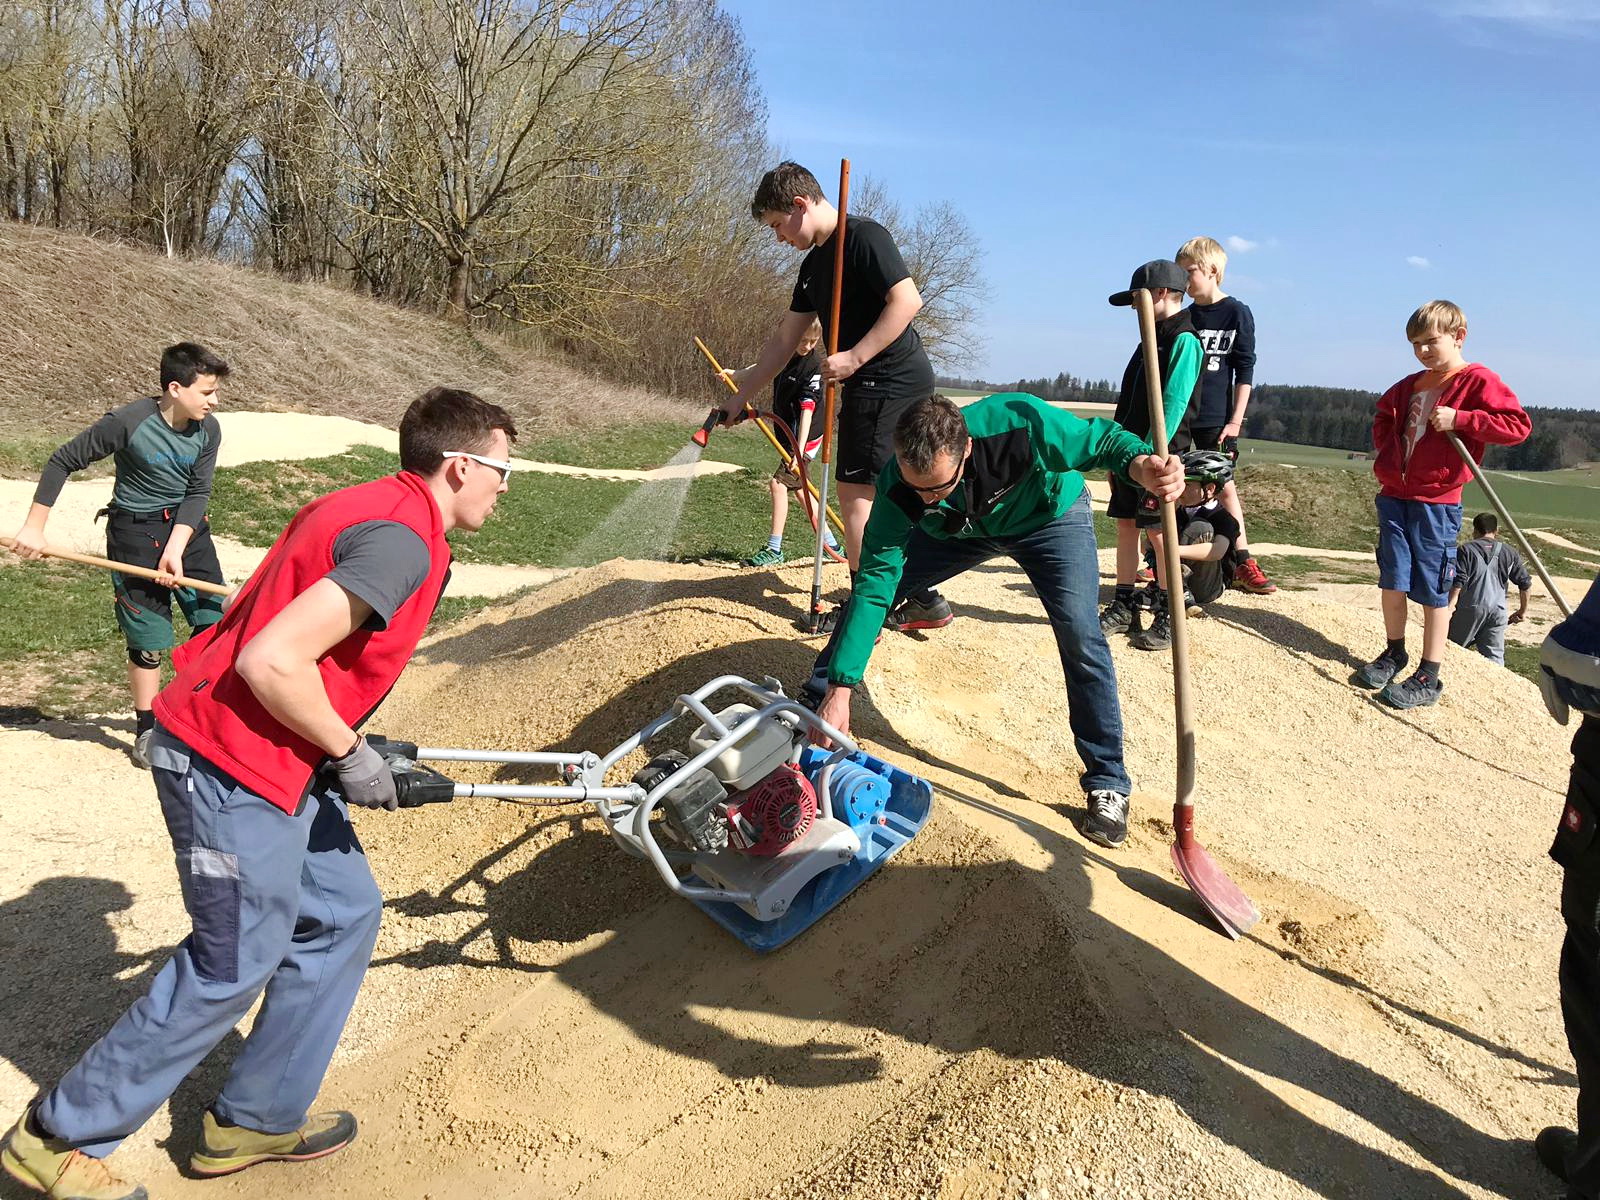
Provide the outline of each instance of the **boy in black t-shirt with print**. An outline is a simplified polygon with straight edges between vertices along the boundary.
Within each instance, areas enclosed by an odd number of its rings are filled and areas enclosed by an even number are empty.
[[[1256,360],[1256,339],[1253,315],[1246,305],[1221,290],[1228,256],[1220,244],[1210,237],[1195,237],[1184,243],[1174,258],[1188,275],[1189,314],[1205,353],[1192,428],[1195,447],[1225,452],[1235,463]],[[1242,506],[1236,484],[1231,480],[1222,488],[1219,499],[1240,529],[1233,560],[1235,587],[1256,594],[1273,594],[1276,590],[1248,549]]]
[[[922,298],[888,230],[866,217],[850,217],[845,223],[844,270],[836,353],[822,360],[822,379],[839,384],[841,402],[836,470],[839,504],[851,572],[858,570],[862,537],[872,505],[878,474],[893,457],[892,438],[897,420],[912,404],[934,394],[933,370],[911,321],[922,307]],[[779,241],[805,252],[788,313],[723,408],[725,425],[734,423],[787,362],[813,318],[822,322],[826,334],[831,308],[838,211],[824,196],[815,176],[796,163],[785,162],[763,175],[751,204],[752,215],[772,230]],[[948,603],[932,590],[908,597],[889,614],[887,625],[905,630],[943,627],[953,618]],[[825,614],[819,632],[830,633],[840,614],[838,610]]]

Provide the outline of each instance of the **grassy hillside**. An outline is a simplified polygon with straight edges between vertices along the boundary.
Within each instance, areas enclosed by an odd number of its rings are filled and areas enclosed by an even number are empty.
[[[662,416],[689,421],[705,406],[612,385],[497,337],[475,335],[430,316],[371,301],[337,287],[286,282],[263,273],[207,261],[176,260],[92,238],[0,222],[0,290],[7,298],[0,332],[0,471],[36,461],[37,453],[108,409],[157,390],[156,366],[161,348],[178,340],[201,341],[228,359],[235,372],[223,391],[226,405],[240,409],[333,413],[393,426],[412,397],[439,383],[465,387],[509,408],[528,437]]]

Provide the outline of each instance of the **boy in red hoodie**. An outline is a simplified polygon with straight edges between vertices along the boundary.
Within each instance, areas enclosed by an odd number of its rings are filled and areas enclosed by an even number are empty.
[[[1407,322],[1407,337],[1424,369],[1399,381],[1378,401],[1373,428],[1379,526],[1378,557],[1387,648],[1355,673],[1356,684],[1381,690],[1378,698],[1401,710],[1436,703],[1442,690],[1440,671],[1448,628],[1448,607],[1462,513],[1461,490],[1472,474],[1445,434],[1452,431],[1479,462],[1487,444],[1516,445],[1530,436],[1531,423],[1514,393],[1487,366],[1466,363],[1461,352],[1468,325],[1459,306],[1439,299],[1419,307]],[[1424,627],[1422,658],[1415,673],[1401,682],[1394,679],[1409,661],[1405,649],[1407,598],[1423,607]]]

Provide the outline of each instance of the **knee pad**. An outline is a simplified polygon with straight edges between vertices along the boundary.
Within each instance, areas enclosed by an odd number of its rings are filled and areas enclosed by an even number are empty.
[[[133,666],[144,669],[157,669],[160,665],[160,655],[156,652],[128,647],[128,659]]]

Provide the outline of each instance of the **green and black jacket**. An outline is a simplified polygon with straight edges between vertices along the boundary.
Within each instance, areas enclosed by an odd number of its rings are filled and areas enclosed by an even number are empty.
[[[830,664],[829,682],[850,687],[860,681],[905,567],[906,549],[915,527],[935,538],[1013,538],[1035,531],[1063,514],[1084,490],[1083,470],[1112,470],[1125,477],[1132,459],[1152,451],[1147,443],[1109,419],[1084,420],[1026,393],[1001,393],[979,400],[962,410],[973,446],[960,483],[949,497],[929,507],[904,482],[896,459],[889,460],[876,481],[877,493],[865,531],[860,565],[849,610]]]

